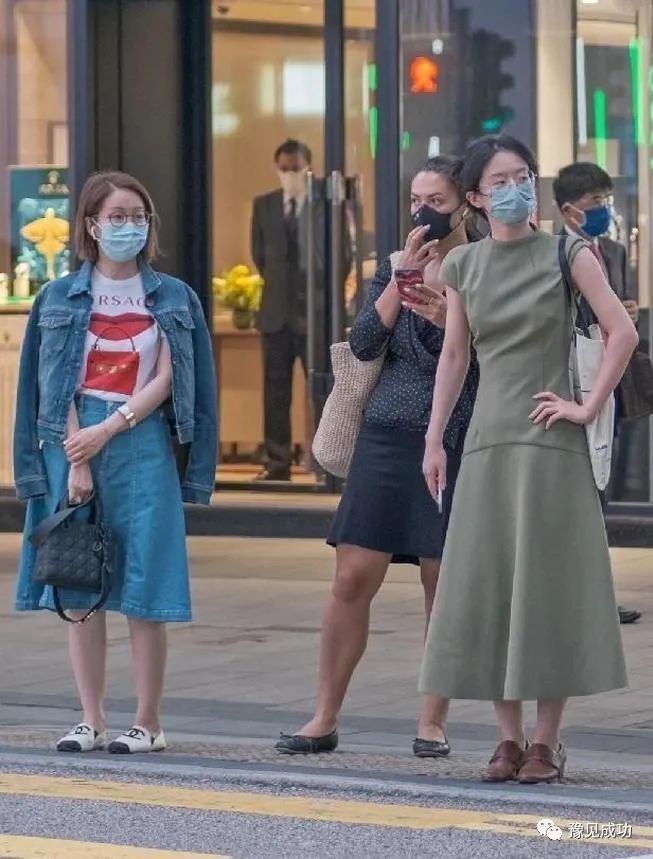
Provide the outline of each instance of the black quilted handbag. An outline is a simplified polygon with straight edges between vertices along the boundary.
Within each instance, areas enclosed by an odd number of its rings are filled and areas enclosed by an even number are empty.
[[[32,577],[39,583],[52,586],[55,608],[61,618],[70,623],[83,623],[103,607],[110,595],[112,580],[112,564],[115,547],[115,535],[102,521],[102,512],[99,500],[94,493],[81,505],[69,506],[67,494],[60,502],[55,513],[35,528],[29,539],[36,549],[36,562]],[[61,606],[57,589],[66,589],[98,594],[98,599],[82,619],[75,620],[67,616]],[[73,514],[84,506],[89,508],[88,522],[73,518]]]

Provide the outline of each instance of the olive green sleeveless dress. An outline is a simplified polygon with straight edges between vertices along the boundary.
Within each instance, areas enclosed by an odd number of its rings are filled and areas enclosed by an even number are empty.
[[[532,699],[587,695],[625,686],[627,682],[607,541],[599,498],[593,480],[584,428],[562,420],[549,430],[529,421],[536,393],[548,390],[569,398],[568,362],[571,326],[569,305],[557,259],[558,238],[539,231],[515,242],[497,242],[490,238],[453,250],[442,265],[441,279],[461,295],[480,364],[480,385],[459,476],[420,679],[421,692],[463,699]],[[570,237],[567,248],[570,262],[583,242]]]

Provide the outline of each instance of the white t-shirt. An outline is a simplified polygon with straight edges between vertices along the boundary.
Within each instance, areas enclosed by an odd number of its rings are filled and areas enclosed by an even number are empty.
[[[110,401],[125,401],[144,387],[155,376],[161,341],[161,334],[155,319],[146,309],[142,279],[140,273],[124,280],[111,280],[94,267],[91,282],[93,302],[85,346],[84,357],[78,387],[79,392]]]

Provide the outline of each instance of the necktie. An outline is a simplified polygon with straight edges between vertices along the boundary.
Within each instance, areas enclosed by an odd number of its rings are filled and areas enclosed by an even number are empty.
[[[297,201],[293,198],[288,199],[285,221],[285,227],[288,253],[287,257],[288,261],[291,265],[296,265],[299,258],[298,229],[297,220]]]

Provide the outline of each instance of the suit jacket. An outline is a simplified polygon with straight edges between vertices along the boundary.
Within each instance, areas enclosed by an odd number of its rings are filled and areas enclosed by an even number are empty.
[[[598,242],[606,267],[610,285],[622,302],[634,298],[631,282],[627,251],[624,245],[608,237],[599,237]]]
[[[265,282],[262,298],[262,305],[258,315],[258,328],[263,333],[278,333],[287,323],[301,334],[306,332],[306,285],[308,265],[307,252],[308,205],[304,204],[298,216],[299,261],[291,264],[288,259],[288,246],[284,215],[283,190],[278,190],[258,197],[254,200],[251,224],[251,256]],[[317,206],[314,213],[315,253],[318,309],[324,302],[325,279],[324,274],[324,214],[322,208]]]

